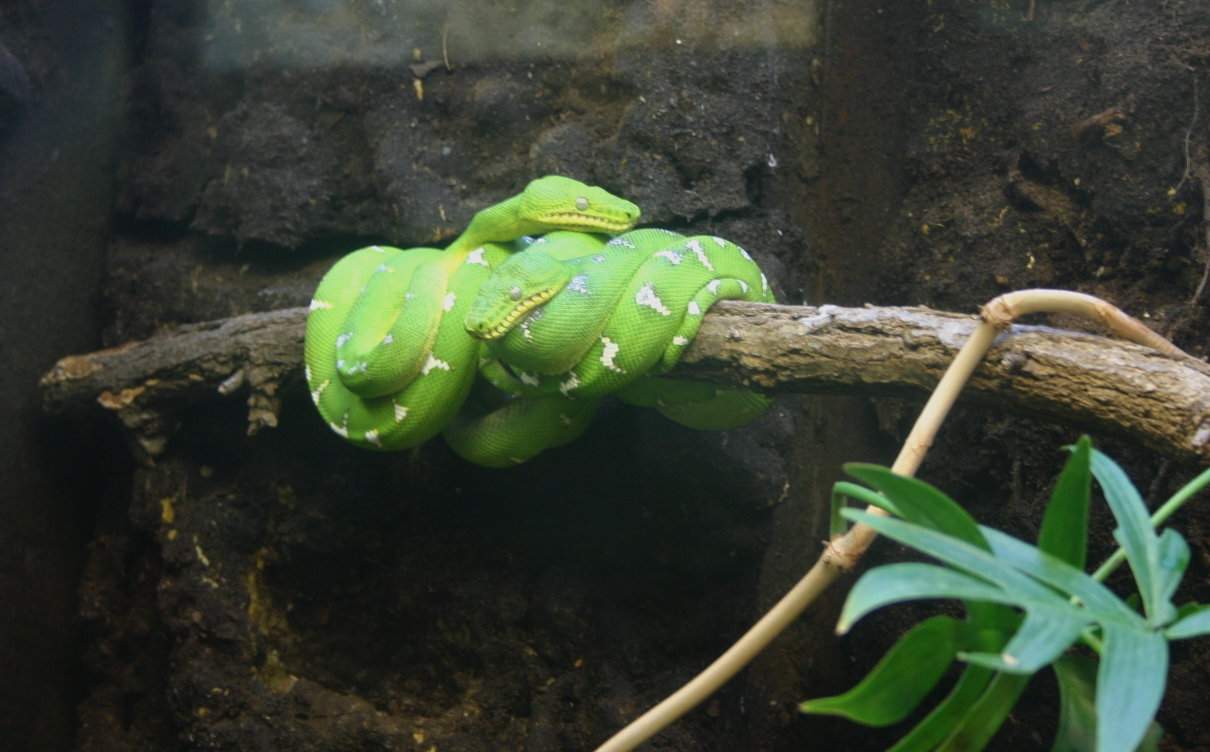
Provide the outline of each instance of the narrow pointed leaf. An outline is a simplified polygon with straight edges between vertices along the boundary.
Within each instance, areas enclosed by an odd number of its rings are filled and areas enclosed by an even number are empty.
[[[967,665],[949,694],[918,724],[892,747],[887,752],[931,752],[946,738],[951,735],[960,722],[971,713],[971,709],[982,695],[995,675],[993,671],[979,666]]]
[[[944,533],[982,548],[987,548],[974,518],[960,505],[938,489],[918,479],[897,474],[882,466],[857,463],[849,463],[844,466],[845,471],[893,500],[898,516],[912,523]]]
[[[1163,531],[1158,541],[1157,594],[1158,601],[1172,610],[1168,620],[1176,618],[1176,612],[1172,604],[1172,599],[1190,561],[1190,550],[1182,535],[1174,529],[1169,528]]]
[[[1001,653],[964,653],[959,655],[960,659],[995,670],[1016,674],[1032,674],[1052,661],[1077,640],[1090,621],[1087,617],[1069,610],[1033,605],[1027,612],[1025,620]]]
[[[1094,748],[1096,731],[1095,688],[1096,662],[1086,657],[1078,655],[1067,655],[1055,662],[1053,666],[1060,690],[1060,716],[1054,744],[1050,752],[1084,752]]]
[[[1095,691],[1097,662],[1087,656],[1070,654],[1061,658],[1053,664],[1060,691],[1060,715],[1056,737],[1050,752],[1085,752],[1095,748],[1097,718],[1095,704]],[[1153,722],[1149,726],[1143,740],[1137,748],[1137,752],[1157,752],[1161,733],[1159,726]]]
[[[830,503],[830,533],[834,537],[844,534],[845,526],[840,512],[845,506],[846,499],[853,499],[882,509],[895,516],[901,516],[893,501],[873,490],[857,484],[845,481],[839,481],[833,485]]]
[[[1140,495],[1119,465],[1099,451],[1093,450],[1091,465],[1094,476],[1102,488],[1106,500],[1118,524],[1114,536],[1123,549],[1138,587],[1149,622],[1154,625],[1165,624],[1175,616],[1175,611],[1170,602],[1161,595],[1168,581],[1158,572],[1160,564],[1159,540],[1152,528],[1146,507]]]
[[[1165,630],[1165,635],[1170,639],[1185,639],[1210,634],[1210,606],[1197,606]]]
[[[982,531],[997,558],[1038,580],[1078,598],[1098,621],[1116,621],[1141,629],[1146,626],[1138,614],[1101,583],[1093,579],[1082,571],[1019,540],[994,529],[983,527]]]
[[[846,471],[879,491],[885,501],[874,504],[895,516],[926,528],[938,531],[985,549],[987,545],[982,539],[978,526],[966,510],[938,489],[917,479],[897,474],[885,467],[854,463],[845,465]],[[969,620],[989,628],[1011,629],[1019,621],[1016,613],[1006,607],[979,601],[967,601],[965,605]]]
[[[1087,436],[1082,436],[1075,445],[1054,487],[1042,521],[1037,548],[1082,570],[1086,564],[1087,533],[1091,487],[1091,442]]]
[[[973,750],[982,750],[999,729],[1012,710],[1031,677],[1027,675],[1002,674],[997,674],[972,708],[970,713],[964,717],[951,735],[937,748],[938,752],[969,752]]]
[[[1133,752],[1143,739],[1160,704],[1166,681],[1168,661],[1168,645],[1162,634],[1128,629],[1114,625],[1106,625],[1104,631],[1105,637],[1096,683],[1097,739],[1097,752]]]
[[[804,702],[798,707],[805,713],[839,715],[864,725],[880,727],[899,722],[916,708],[920,702],[933,688],[951,664],[962,642],[962,635],[970,626],[952,617],[938,616],[922,621],[901,637],[862,681],[844,694]]]
[[[1011,593],[1014,602],[1024,607],[1032,602],[1076,609],[1064,598],[998,559],[988,551],[939,532],[893,518],[881,517],[847,508],[843,513],[846,518],[864,523],[879,533],[942,561],[975,577],[992,583]],[[1001,598],[994,602],[1004,602]]]
[[[876,568],[865,573],[854,586],[847,597],[837,627],[839,633],[847,632],[855,622],[872,611],[893,603],[932,598],[946,598],[1011,603],[1011,598],[999,588],[960,572],[927,563],[904,562]]]

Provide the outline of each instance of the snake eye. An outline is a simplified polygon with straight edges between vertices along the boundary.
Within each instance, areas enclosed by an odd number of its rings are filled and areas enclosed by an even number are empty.
[[[576,198],[575,203],[576,208],[581,211],[586,211],[589,207],[589,200],[585,197],[580,197]]]
[[[518,286],[513,286],[509,291],[509,296],[511,300],[515,301],[519,301],[522,296],[522,289]]]

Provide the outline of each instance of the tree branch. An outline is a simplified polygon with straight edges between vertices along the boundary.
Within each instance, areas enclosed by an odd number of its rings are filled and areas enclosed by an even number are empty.
[[[917,308],[860,308],[788,306],[725,302],[714,305],[677,369],[677,375],[753,385],[771,392],[819,392],[877,394],[920,394],[930,391],[978,321],[975,317]],[[1016,324],[1000,338],[969,384],[967,396],[1022,412],[1127,434],[1166,454],[1187,459],[1210,460],[1210,367],[1198,360],[1161,354],[1143,347],[1094,335]],[[174,428],[176,411],[217,391],[228,395],[248,386],[249,432],[276,425],[281,384],[301,375],[303,334],[306,309],[298,308],[243,316],[184,327],[172,333],[117,348],[62,359],[40,382],[44,405],[49,412],[63,412],[96,402],[117,414],[149,456],[160,453]]]

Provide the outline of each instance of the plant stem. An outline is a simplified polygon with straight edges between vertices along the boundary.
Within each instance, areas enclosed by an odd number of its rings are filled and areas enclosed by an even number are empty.
[[[1195,495],[1210,484],[1210,467],[1179,490],[1167,501],[1157,509],[1150,519],[1153,529],[1161,525]],[[1119,548],[1090,576],[1097,581],[1103,581],[1125,561],[1125,549]]]

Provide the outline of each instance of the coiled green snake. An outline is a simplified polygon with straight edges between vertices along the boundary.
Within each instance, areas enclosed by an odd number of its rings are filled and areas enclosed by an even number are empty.
[[[628,230],[639,219],[638,207],[605,191],[558,175],[532,181],[521,194],[477,213],[464,233],[445,249],[370,246],[343,257],[324,277],[314,294],[307,323],[305,346],[306,380],[317,409],[334,432],[362,447],[390,450],[414,447],[442,431],[455,452],[477,464],[498,467],[513,465],[580,435],[605,395],[658,409],[672,419],[696,428],[727,428],[762,415],[769,400],[751,391],[657,377],[675,364],[695,333],[707,308],[720,298],[773,301],[766,279],[748,254],[731,242],[710,235],[687,238],[665,230]],[[459,415],[479,372],[495,390],[488,406]]]

